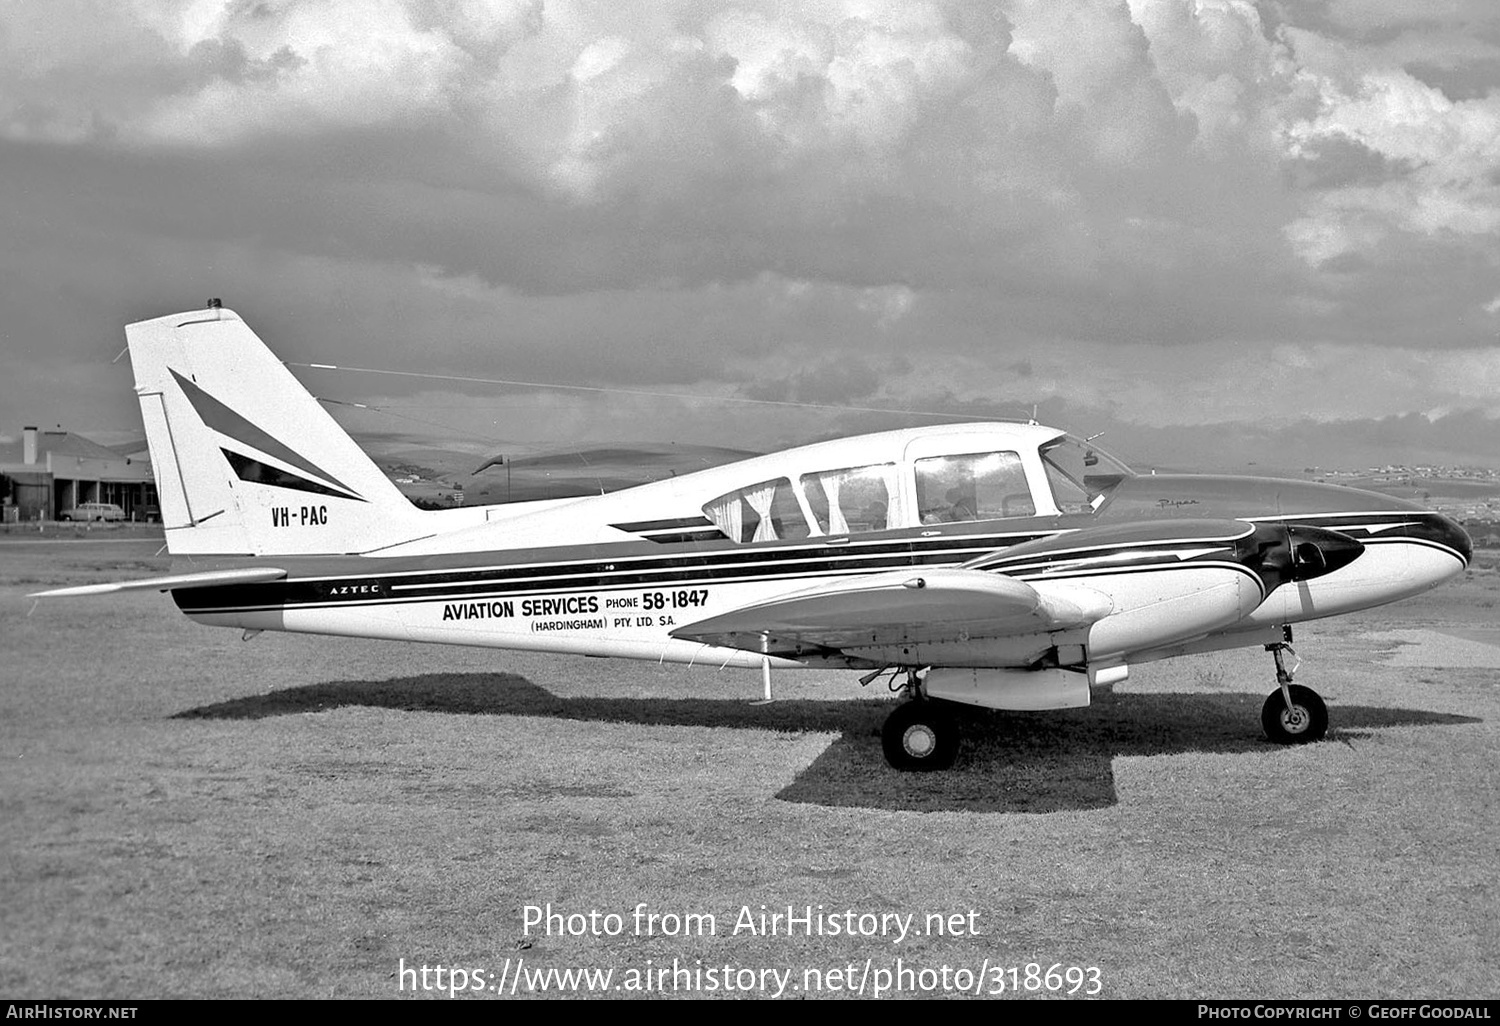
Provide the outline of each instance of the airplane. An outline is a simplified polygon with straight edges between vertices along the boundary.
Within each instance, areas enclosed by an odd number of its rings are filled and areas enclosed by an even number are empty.
[[[1264,478],[1135,473],[1091,442],[1037,423],[985,422],[911,428],[821,442],[595,496],[425,511],[415,508],[244,322],[216,300],[203,309],[128,325],[126,335],[174,573],[165,577],[49,590],[40,596],[101,594],[134,589],[165,590],[195,622],[256,632],[274,630],[761,669],[769,699],[771,668],[844,668],[905,694],[881,729],[884,757],[897,770],[943,769],[959,755],[958,709],[1049,710],[1088,706],[1092,689],[1124,681],[1133,666],[1170,657],[1258,645],[1273,655],[1277,684],[1262,706],[1262,728],[1271,742],[1297,744],[1320,740],[1329,727],[1327,706],[1313,689],[1293,682],[1292,625],[1413,597],[1462,572],[1472,558],[1472,543],[1459,524],[1411,502],[1345,487]]]

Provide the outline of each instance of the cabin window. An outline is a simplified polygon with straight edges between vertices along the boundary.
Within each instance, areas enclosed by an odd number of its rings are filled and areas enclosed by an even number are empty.
[[[810,473],[801,476],[801,484],[819,533],[828,535],[861,533],[908,525],[900,506],[901,493],[896,464],[885,464]]]
[[[1082,467],[1065,469],[1061,464],[1067,460],[1054,461],[1050,454],[1044,454],[1043,462],[1057,509],[1064,514],[1092,513],[1095,509],[1090,496],[1082,483]]]
[[[725,494],[704,505],[703,512],[726,536],[741,543],[806,538],[811,531],[788,478],[779,478]]]
[[[1087,514],[1098,510],[1120,482],[1131,473],[1127,467],[1108,455],[1094,449],[1085,442],[1069,436],[1043,447],[1041,455],[1057,509],[1064,514]]]
[[[991,452],[933,457],[916,461],[916,491],[921,523],[927,524],[1035,516],[1035,508],[1019,455],[1014,452]]]

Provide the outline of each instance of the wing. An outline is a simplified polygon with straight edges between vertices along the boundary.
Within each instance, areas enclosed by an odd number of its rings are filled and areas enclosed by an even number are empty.
[[[821,585],[688,624],[671,631],[672,637],[755,652],[781,653],[930,644],[1038,633],[1086,626],[1108,614],[1113,609],[1106,596],[1089,589],[1049,583],[1044,593],[1026,583],[991,572],[958,568],[912,569]]]
[[[262,583],[284,579],[287,575],[287,570],[275,568],[244,568],[227,570],[208,571],[116,582],[62,588],[29,594],[31,598],[54,597],[68,597],[103,594],[134,590],[154,590],[163,591],[240,584]]]

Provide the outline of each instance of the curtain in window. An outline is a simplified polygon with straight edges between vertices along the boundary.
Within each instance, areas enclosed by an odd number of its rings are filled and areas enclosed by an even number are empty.
[[[752,542],[776,540],[775,528],[770,516],[775,494],[776,481],[773,481],[747,489],[743,492],[745,499],[759,518],[759,522],[756,526]]]
[[[841,474],[832,473],[818,476],[827,498],[829,509],[828,534],[835,535],[848,533],[849,529],[847,518],[840,505],[841,483]]]
[[[714,501],[705,507],[705,512],[716,526],[733,541],[737,543],[742,542],[743,522],[743,505],[738,494],[731,494]]]
[[[885,487],[888,495],[887,514],[887,528],[898,528],[910,526],[915,522],[905,506],[904,493],[900,486],[900,476],[901,465],[888,464],[881,467]]]

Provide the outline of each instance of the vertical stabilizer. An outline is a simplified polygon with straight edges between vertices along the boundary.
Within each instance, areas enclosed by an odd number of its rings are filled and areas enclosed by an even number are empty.
[[[365,552],[431,533],[422,511],[415,508],[249,328],[230,309],[210,308],[128,325],[126,333],[170,551],[175,554],[273,555]]]

